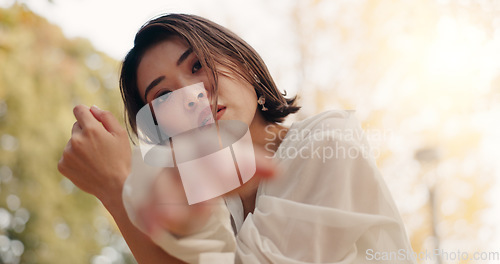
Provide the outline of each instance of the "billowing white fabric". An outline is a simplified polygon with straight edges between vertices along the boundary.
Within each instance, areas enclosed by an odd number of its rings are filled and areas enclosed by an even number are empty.
[[[329,111],[292,125],[276,153],[275,159],[283,173],[277,178],[260,184],[257,194],[255,211],[244,218],[242,203],[238,196],[224,197],[227,207],[234,221],[236,236],[234,236],[226,209],[220,206],[202,231],[195,235],[178,239],[166,232],[159,238],[152,238],[155,242],[172,255],[190,263],[288,263],[415,263],[408,259],[375,260],[367,251],[386,253],[411,252],[411,248],[399,213],[369,151],[367,143],[359,124],[349,111]],[[133,210],[128,210],[131,219],[135,219]]]

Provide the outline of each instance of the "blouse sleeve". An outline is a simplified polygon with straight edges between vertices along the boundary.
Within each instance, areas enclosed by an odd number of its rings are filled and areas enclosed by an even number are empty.
[[[282,161],[286,176],[266,184],[262,189],[253,214],[248,215],[237,236],[237,262],[245,263],[415,263],[411,259],[412,251],[401,219],[389,192],[362,137],[356,138],[353,134],[363,132],[353,119],[341,119],[343,129],[329,134],[324,125],[334,122],[337,128],[339,120],[323,120],[321,128],[313,124],[305,134],[302,129],[295,142],[282,147],[282,153],[276,153]],[[350,138],[347,133],[353,133]],[[293,141],[290,137],[288,142]]]

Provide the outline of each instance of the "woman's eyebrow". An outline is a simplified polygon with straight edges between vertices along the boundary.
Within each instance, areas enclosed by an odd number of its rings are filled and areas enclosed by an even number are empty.
[[[178,66],[193,52],[192,48],[188,48],[179,58],[177,62],[177,66]]]
[[[150,90],[156,86],[158,84],[166,78],[164,77],[166,76],[162,75],[151,82],[147,87],[145,91],[144,97],[144,101],[147,102],[147,96]]]

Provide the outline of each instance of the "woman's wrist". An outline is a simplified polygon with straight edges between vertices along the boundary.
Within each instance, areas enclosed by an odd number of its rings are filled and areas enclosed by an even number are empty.
[[[113,183],[110,187],[102,191],[101,195],[96,195],[97,198],[110,213],[117,208],[122,208],[123,206],[122,192],[124,184],[124,180],[122,181]]]

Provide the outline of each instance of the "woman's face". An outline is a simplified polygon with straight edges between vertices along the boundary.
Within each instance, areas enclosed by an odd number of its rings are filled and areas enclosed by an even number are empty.
[[[147,103],[152,103],[158,123],[170,135],[178,133],[213,122],[210,112],[211,95],[209,90],[210,86],[206,72],[189,46],[178,37],[172,37],[155,45],[145,52],[138,67],[137,74],[137,85],[143,101]],[[219,66],[217,71],[226,73],[218,75],[218,104],[216,118],[224,120],[239,120],[250,126],[256,114],[257,104],[257,97],[252,85]]]

